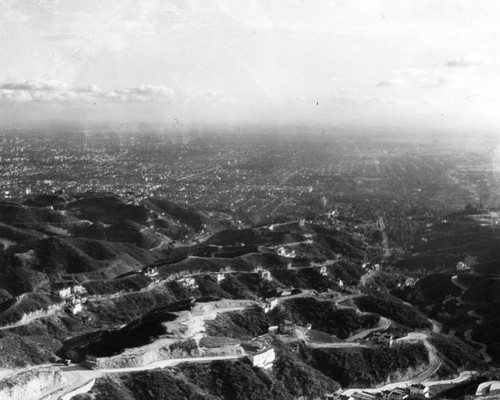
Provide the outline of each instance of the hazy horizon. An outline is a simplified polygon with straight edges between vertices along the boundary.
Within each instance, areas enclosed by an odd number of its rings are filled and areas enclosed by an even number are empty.
[[[35,3],[7,0],[1,2],[0,29],[0,118],[3,129],[30,126],[48,127],[58,121],[83,128],[106,124],[118,128],[145,122],[182,129],[194,126],[311,126],[324,127],[349,126],[362,129],[372,127],[415,130],[432,129],[455,131],[464,129],[493,130],[500,128],[500,118],[496,111],[500,105],[500,48],[495,45],[499,35],[500,4],[494,1],[399,0],[395,1],[298,0],[293,2],[255,0],[242,3],[231,0],[206,1],[198,0],[141,0],[98,2],[94,0],[75,2],[48,0]]]

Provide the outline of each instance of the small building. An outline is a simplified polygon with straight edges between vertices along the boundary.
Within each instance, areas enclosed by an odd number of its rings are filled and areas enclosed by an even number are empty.
[[[324,276],[327,276],[328,275],[328,271],[327,266],[321,266],[319,270],[320,274]]]
[[[142,271],[143,275],[147,276],[152,278],[158,275],[158,269],[155,267],[145,267]]]
[[[252,355],[247,356],[251,362],[253,366],[265,369],[269,369],[272,368],[274,360],[276,359],[276,355],[274,349],[275,348],[269,348],[260,351]]]
[[[410,395],[422,395],[426,397],[429,397],[429,387],[420,383],[418,384],[414,384],[408,387],[408,388]]]
[[[278,289],[281,297],[286,296],[290,296],[294,290],[294,288],[292,287],[286,287]]]
[[[279,333],[284,334],[293,334],[293,333],[295,329],[295,324],[292,322],[288,320],[283,320],[279,325]]]
[[[500,381],[490,381],[482,383],[478,386],[476,393],[476,396],[485,395],[500,395]]]
[[[270,271],[263,269],[259,271],[258,274],[260,278],[267,281],[271,281],[272,280],[272,276]]]
[[[80,302],[73,304],[71,308],[70,306],[70,311],[71,311],[73,315],[75,315],[82,311],[83,307],[81,303]]]
[[[410,396],[409,391],[409,390],[401,388],[393,388],[395,389],[385,391],[383,392],[382,393],[384,400],[403,400]]]
[[[383,397],[380,394],[376,393],[370,393],[363,391],[359,391],[361,392],[356,392],[352,394],[349,398],[349,399],[356,400],[379,400]]]
[[[221,273],[217,273],[215,277],[217,279],[215,279],[217,283],[218,284],[219,284],[223,281],[224,281],[226,277],[225,278],[225,274]]]
[[[405,287],[411,287],[415,286],[417,280],[414,278],[407,278],[404,284]]]
[[[456,264],[456,270],[459,271],[468,271],[470,270],[470,266],[466,263],[461,261]]]
[[[72,293],[71,287],[65,287],[62,289],[58,290],[57,294],[63,299],[67,299],[67,298],[71,297]]]
[[[341,279],[337,279],[335,282],[337,285],[338,286],[342,288],[343,286],[344,288],[344,284],[342,280]]]
[[[291,258],[295,258],[296,256],[296,254],[294,250],[289,248],[283,247],[285,246],[279,246],[277,250],[277,254],[284,257]]]
[[[76,285],[72,287],[72,293],[76,295],[83,294],[87,293],[87,291],[84,286],[80,285]]]
[[[272,310],[278,306],[278,299],[274,297],[272,298],[270,298],[266,299],[259,304],[263,311],[266,313]]]
[[[197,289],[199,286],[196,281],[193,277],[184,277],[182,278],[181,278],[176,281],[181,287],[191,289]]]

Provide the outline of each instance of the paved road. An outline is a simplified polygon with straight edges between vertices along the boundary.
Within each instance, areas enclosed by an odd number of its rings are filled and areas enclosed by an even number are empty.
[[[451,281],[454,285],[458,287],[464,292],[469,288],[464,284],[459,281],[457,275],[451,277]]]
[[[467,342],[480,346],[480,350],[479,351],[485,362],[490,363],[492,360],[491,356],[487,353],[487,345],[483,343],[475,341],[472,338],[472,329],[470,329],[464,332],[464,336]]]
[[[363,338],[374,332],[387,330],[390,326],[391,324],[391,320],[387,318],[381,316],[378,324],[377,327],[372,328],[364,330],[350,337],[345,341],[350,342],[352,342]]]
[[[307,347],[314,348],[368,348],[369,346],[359,343],[346,342],[328,343],[311,342],[307,342]]]
[[[70,366],[61,368],[65,382],[64,384],[49,390],[39,397],[40,400],[58,400],[64,395],[84,385],[92,380],[107,374],[130,373],[161,368],[174,367],[182,363],[205,363],[220,360],[233,360],[245,358],[247,355],[232,355],[228,356],[216,356],[208,357],[186,358],[164,360],[153,363],[146,366],[131,367],[111,369],[91,370],[78,365]]]
[[[364,391],[370,393],[378,393],[387,390],[391,390],[397,388],[404,388],[411,385],[424,382],[437,372],[441,365],[441,362],[437,356],[436,350],[427,340],[427,334],[415,332],[412,332],[405,337],[397,339],[397,341],[408,340],[423,340],[424,344],[428,350],[429,358],[429,364],[425,370],[408,380],[391,383],[378,388],[359,388],[349,389],[343,392],[344,395],[351,395],[356,392]]]
[[[27,318],[24,318],[17,322],[9,325],[3,326],[0,327],[0,330],[5,330],[14,328],[29,324],[30,323],[38,319],[46,318],[50,316],[63,309],[63,305],[57,305],[48,310],[45,310],[39,314],[34,315]]]

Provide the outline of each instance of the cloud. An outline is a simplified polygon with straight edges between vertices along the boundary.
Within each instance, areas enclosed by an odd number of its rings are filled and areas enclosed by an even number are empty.
[[[475,56],[463,56],[456,59],[450,60],[446,62],[446,66],[451,67],[469,67],[482,65],[485,61],[483,58]]]
[[[164,86],[152,85],[142,85],[137,87],[121,88],[106,92],[95,85],[81,86],[72,86],[60,81],[52,80],[32,80],[21,82],[9,82],[0,84],[0,100],[6,101],[25,102],[93,102],[98,101],[111,103],[132,102],[156,102],[169,101],[173,98],[174,94],[173,90]]]
[[[391,79],[379,81],[376,86],[379,87],[402,86],[406,85],[407,82],[404,79],[400,78],[393,78]]]
[[[105,95],[105,98],[113,100],[118,100],[122,102],[136,102],[159,101],[168,101],[172,99],[174,95],[173,90],[164,86],[146,85],[142,85],[138,87],[126,88],[117,89]]]
[[[379,81],[375,86],[382,88],[400,86],[398,87],[405,86],[425,88],[439,88],[455,82],[457,80],[450,76],[441,74],[440,72],[426,70],[418,68],[410,68],[405,70],[393,71],[391,78]]]

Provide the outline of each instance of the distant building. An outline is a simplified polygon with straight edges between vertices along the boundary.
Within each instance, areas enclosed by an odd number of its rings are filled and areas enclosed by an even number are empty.
[[[73,304],[73,305],[70,309],[73,315],[75,315],[80,312],[82,311],[83,307],[81,303],[75,303],[77,304]]]
[[[72,298],[76,295],[80,295],[88,293],[87,292],[87,290],[81,285],[75,285],[73,286],[67,286],[57,290],[56,294],[63,299],[68,299]]]
[[[155,267],[145,267],[142,271],[143,275],[145,276],[152,277],[150,278],[157,276],[158,274],[158,269]]]
[[[275,352],[273,348],[267,348],[269,349],[262,350],[252,355],[247,356],[251,362],[253,366],[265,369],[268,369],[272,368],[276,356]]]
[[[190,277],[184,277],[182,278],[176,280],[178,281],[176,281],[181,287],[186,288],[193,289],[197,289],[199,286],[194,278]]]
[[[63,299],[65,299],[71,297],[72,294],[71,287],[65,287],[65,288],[58,290],[57,294]]]
[[[378,400],[382,399],[382,395],[381,395],[377,393],[370,393],[363,391],[359,392],[355,392],[346,399],[353,400]]]
[[[477,396],[484,395],[500,395],[500,381],[490,381],[482,383],[478,386],[476,393]]]
[[[284,334],[293,334],[295,328],[295,324],[288,320],[283,320],[279,325],[279,333]]]
[[[394,389],[387,391],[382,392],[383,398],[385,400],[403,400],[409,397],[409,395],[410,397],[409,390],[401,388],[394,388]]]
[[[321,266],[319,271],[321,275],[326,276],[328,275],[328,271],[327,266]]]
[[[77,294],[83,294],[87,293],[87,290],[81,285],[76,285],[72,287],[72,293],[76,295]]]
[[[294,290],[294,288],[292,287],[284,287],[279,289],[279,293],[281,297],[286,296],[290,296]]]
[[[258,272],[259,277],[264,280],[269,281],[273,280],[272,279],[272,276],[270,271],[266,270],[263,269]]]
[[[225,274],[221,273],[217,273],[216,276],[216,280],[217,284],[219,284],[223,281],[224,281],[226,277],[225,278]]]
[[[408,387],[408,388],[410,395],[422,395],[426,397],[429,397],[429,387],[420,383],[418,384],[414,384]]]
[[[459,271],[467,271],[471,269],[469,265],[467,263],[463,262],[458,262],[456,265],[456,270]]]
[[[265,300],[260,303],[260,306],[264,312],[265,313],[266,313],[272,310],[278,306],[278,302],[277,298],[273,297],[274,298],[269,298]]]
[[[277,254],[281,256],[291,258],[295,258],[296,256],[295,250],[287,248],[283,246],[279,246],[277,250]]]

